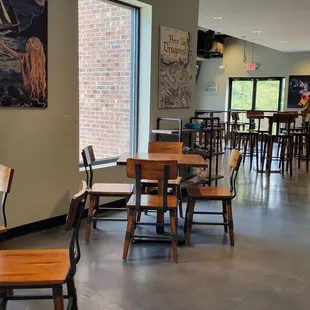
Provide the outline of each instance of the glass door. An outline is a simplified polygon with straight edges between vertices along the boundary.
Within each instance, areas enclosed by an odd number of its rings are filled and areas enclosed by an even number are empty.
[[[243,111],[252,110],[253,102],[253,95],[254,81],[252,80],[233,80],[231,84],[231,104],[230,109],[236,111]],[[245,113],[239,113],[240,121],[244,122],[246,120]]]
[[[278,111],[280,108],[279,104],[281,100],[281,95],[282,81],[280,80],[257,80],[256,91],[256,97],[254,110],[273,111]]]

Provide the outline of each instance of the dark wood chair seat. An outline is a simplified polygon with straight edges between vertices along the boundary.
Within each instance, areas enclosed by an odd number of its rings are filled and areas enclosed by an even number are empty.
[[[6,250],[0,251],[0,286],[16,286],[56,285],[65,284],[70,267],[69,250],[67,249],[50,249],[46,250]]]
[[[141,209],[161,209],[163,206],[163,199],[162,195],[149,195],[145,194],[147,195],[141,195]],[[169,196],[168,194],[167,199],[167,208],[169,209],[173,209],[177,208],[177,197],[175,196]],[[132,195],[127,204],[128,209],[129,208],[135,208],[136,206],[136,200],[137,196],[136,195]]]
[[[134,185],[132,184],[109,183],[108,183],[95,183],[88,191],[89,195],[95,195],[114,196],[112,195],[119,196],[129,196],[133,193],[134,187]]]
[[[189,187],[188,190],[189,196],[194,198],[201,199],[205,198],[210,199],[220,199],[218,200],[225,199],[232,199],[233,195],[233,194],[228,188],[224,187],[204,187],[192,186],[194,187]]]

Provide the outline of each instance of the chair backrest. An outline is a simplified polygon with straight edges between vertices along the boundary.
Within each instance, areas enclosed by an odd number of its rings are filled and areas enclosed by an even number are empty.
[[[240,120],[239,113],[237,112],[231,112],[231,117],[234,122],[236,122]]]
[[[250,119],[256,119],[264,117],[264,111],[256,111],[248,110],[246,113],[247,118]]]
[[[183,142],[164,142],[154,141],[150,141],[148,147],[148,152],[151,153],[157,153],[176,154],[182,154],[183,152]]]
[[[141,204],[142,186],[141,180],[144,179],[158,180],[158,191],[162,196],[162,208],[164,212],[168,209],[167,208],[168,180],[176,179],[178,175],[178,162],[173,160],[163,161],[150,160],[130,159],[130,157],[127,161],[127,177],[136,179],[136,209],[138,212],[141,208]]]
[[[276,130],[278,135],[280,128],[280,126],[281,124],[285,126],[285,130],[286,129],[288,134],[290,134],[290,130],[292,129],[292,124],[294,124],[296,117],[295,113],[279,112],[281,113],[274,113],[271,121],[277,125],[277,129]]]
[[[6,228],[7,226],[7,222],[5,210],[5,207],[8,193],[10,192],[14,173],[14,169],[11,168],[3,165],[0,165],[0,192],[2,192],[1,207],[2,216],[3,224]]]
[[[92,187],[93,181],[93,172],[92,165],[96,160],[94,153],[93,147],[90,145],[83,149],[82,150],[81,154],[82,156],[83,162],[86,174],[87,179],[86,181],[87,185],[89,188]]]
[[[82,181],[79,192],[72,197],[65,225],[65,230],[68,231],[74,230],[73,231],[70,242],[69,250],[70,262],[70,270],[68,278],[72,278],[76,272],[76,266],[80,259],[81,255],[80,247],[79,242],[79,231],[82,218],[87,197],[87,185],[85,181]]]
[[[14,169],[11,168],[3,165],[0,165],[0,192],[7,193],[11,192],[10,191],[11,186],[14,172]]]
[[[239,151],[235,149],[233,149],[230,156],[229,163],[229,167],[231,168],[230,185],[230,190],[233,194],[233,197],[237,196],[236,195],[236,180],[241,162],[242,160],[242,153]]]
[[[247,118],[250,122],[249,128],[251,129],[255,129],[256,126],[255,121],[256,120],[258,120],[258,129],[260,132],[261,122],[261,121],[264,117],[264,111],[255,111],[249,110],[246,112],[246,116]]]

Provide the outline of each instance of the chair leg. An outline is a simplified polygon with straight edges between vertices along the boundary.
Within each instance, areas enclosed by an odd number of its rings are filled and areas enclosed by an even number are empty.
[[[253,164],[254,150],[256,143],[256,136],[254,133],[252,136],[251,134],[250,143],[251,141],[250,150],[250,169],[252,169]]]
[[[178,242],[177,227],[176,222],[177,212],[174,210],[170,210],[170,226],[171,230],[172,246],[173,260],[176,264],[178,261],[178,255],[177,250]]]
[[[265,162],[267,150],[268,139],[269,139],[267,135],[263,135],[262,138],[265,141],[261,142],[263,143],[262,147],[261,162],[261,170],[264,170],[265,166]]]
[[[232,205],[230,200],[226,202],[228,217],[229,236],[230,238],[230,243],[233,248],[234,245],[234,229],[233,222],[232,209]]]
[[[179,184],[177,187],[177,195],[179,202],[179,209],[180,217],[183,218],[184,218],[182,204],[182,198],[181,187]]]
[[[151,189],[150,187],[146,187],[146,185],[143,192],[146,194],[150,194],[151,190]],[[137,221],[140,222],[141,218],[141,212],[139,212],[137,217]],[[146,209],[144,212],[145,215],[148,215],[148,211]]]
[[[53,292],[54,306],[54,310],[64,310],[63,292],[63,290],[62,285],[56,285],[54,286],[53,287]]]
[[[290,165],[290,176],[292,177],[293,172],[292,167],[293,169],[293,142],[291,137],[289,137],[288,140],[288,157]]]
[[[239,138],[238,143],[238,149],[240,152],[241,148],[241,142],[242,138],[241,140],[241,135],[238,134],[238,140]]]
[[[5,288],[1,288],[0,291],[0,310],[6,310],[7,308],[7,304],[8,300],[6,298],[8,294],[7,295],[7,290]]]
[[[279,153],[280,155],[279,168],[281,168],[281,172],[284,173],[285,158],[285,154],[286,142],[283,137],[282,139],[281,137],[281,146],[279,147],[280,149]]]
[[[259,140],[260,134],[258,133],[255,138],[255,147],[256,151],[255,149],[256,153],[256,168],[258,171],[259,167]]]
[[[71,279],[67,281],[67,285],[68,295],[70,299],[71,297],[73,301],[72,304],[71,310],[78,310],[78,305],[77,294],[75,285],[74,278]]]
[[[195,205],[195,201],[193,198],[189,197],[188,200],[187,210],[186,214],[187,218],[186,223],[187,223],[186,227],[185,236],[185,244],[188,245],[190,244],[190,237],[192,226],[194,211]]]
[[[125,237],[125,239],[123,251],[123,260],[126,261],[127,259],[128,254],[129,246],[132,240],[132,236],[133,226],[135,214],[135,210],[131,208],[129,211],[129,214],[127,223],[127,227]]]
[[[246,135],[246,139],[244,147],[244,152],[243,163],[245,163],[245,159],[247,155],[247,151],[249,140],[249,136],[251,135]]]
[[[301,134],[298,140],[298,156],[297,154],[298,158],[298,169],[300,169],[301,163],[301,159],[303,156],[303,137]]]
[[[136,209],[135,211],[134,209],[133,220],[131,232],[131,236],[130,243],[132,244],[134,241],[134,235],[136,227],[137,213]],[[141,210],[140,213],[141,215]]]
[[[95,197],[91,195],[88,208],[88,213],[86,227],[85,237],[85,241],[88,242],[90,238],[91,226],[93,213],[95,202]]]
[[[310,154],[310,140],[308,136],[307,135],[305,140],[306,146],[306,171],[308,174],[309,170],[309,166]]]
[[[273,153],[273,139],[274,138],[270,137],[268,142],[267,151],[267,161],[268,165],[267,174],[270,175],[272,167],[272,163],[273,157],[272,159]]]
[[[224,223],[227,223],[227,211],[226,202],[224,199],[222,202],[223,215],[223,219]],[[224,232],[227,233],[228,231],[227,225],[224,225]]]
[[[95,199],[94,211],[93,216],[97,216],[98,213],[98,209],[100,197],[98,196],[96,196]],[[97,227],[97,221],[92,221],[93,225],[93,229],[96,229]]]
[[[139,222],[141,221],[141,217],[142,213],[141,211],[138,211],[136,215],[136,221]],[[144,211],[145,215],[147,215],[147,211]]]

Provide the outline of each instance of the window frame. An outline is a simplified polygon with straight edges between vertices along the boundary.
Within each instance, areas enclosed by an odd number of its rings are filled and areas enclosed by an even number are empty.
[[[240,109],[232,109],[231,104],[232,106],[232,92],[233,82],[236,81],[253,81],[253,89],[252,104],[251,109],[253,112],[256,108],[257,86],[257,82],[262,81],[279,81],[280,83],[279,91],[278,104],[278,109],[276,110],[264,110],[267,112],[276,112],[281,111],[281,104],[284,100],[283,95],[283,91],[285,84],[285,77],[230,77],[229,80],[229,91],[228,106],[228,110],[231,111],[244,111]]]
[[[100,1],[109,2],[122,7],[129,8],[132,10],[132,20],[131,25],[132,29],[131,34],[131,62],[130,91],[130,146],[128,152],[132,153],[137,151],[138,141],[138,114],[139,92],[139,80],[140,58],[140,8],[131,4],[116,0],[97,0]],[[115,156],[107,158],[96,158],[96,162],[92,166],[103,165],[107,165],[115,163],[122,155],[121,153],[119,156]],[[79,168],[83,168],[84,166],[83,162],[80,160]],[[80,121],[79,124],[80,127]]]

